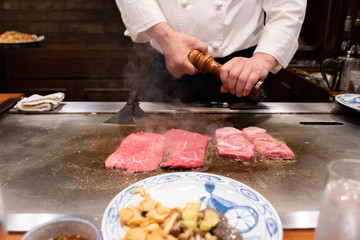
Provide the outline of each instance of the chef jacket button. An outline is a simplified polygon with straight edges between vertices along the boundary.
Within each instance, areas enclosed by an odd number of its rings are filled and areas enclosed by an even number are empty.
[[[220,47],[219,43],[215,43],[214,42],[213,47],[215,50],[219,48]]]
[[[181,2],[181,6],[184,8],[185,8],[189,5],[188,4],[186,1],[182,1],[184,2]]]
[[[221,10],[223,6],[222,3],[218,3],[216,6],[216,8],[217,10]]]

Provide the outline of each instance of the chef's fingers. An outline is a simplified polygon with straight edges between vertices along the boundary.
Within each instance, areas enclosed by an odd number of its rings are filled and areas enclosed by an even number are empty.
[[[237,93],[237,89],[244,85],[241,81],[242,81],[242,78],[239,78],[239,76],[243,75],[244,66],[240,63],[238,63],[230,70],[228,78],[228,88],[230,93],[235,94]]]
[[[227,85],[227,82],[229,71],[231,68],[233,64],[230,61],[221,66],[220,71],[220,79],[223,85]]]
[[[193,75],[199,72],[197,68],[192,64],[188,61],[185,60],[183,63],[172,67],[167,67],[168,71],[176,78],[181,78],[184,74]]]
[[[220,92],[223,93],[228,93],[229,91],[226,85],[222,85],[220,89]]]
[[[253,88],[257,81],[259,81],[259,77],[258,74],[252,72],[248,78],[248,80],[247,80],[245,85],[243,89],[242,96],[248,96],[251,92]]]
[[[191,50],[195,49],[200,50],[202,53],[207,54],[208,52],[208,48],[207,44],[206,44],[203,42],[199,41],[196,48],[194,48]]]
[[[180,78],[184,75],[186,74],[191,75],[198,73],[198,69],[190,62],[188,60],[187,56],[183,56],[179,54],[175,54],[171,55],[165,56],[166,67],[167,69],[171,74],[173,76],[176,78]]]
[[[228,80],[229,72],[233,65],[233,62],[231,61],[229,61],[223,65],[220,69],[220,79],[222,83],[220,90],[221,93],[228,93],[229,91],[228,84]]]
[[[197,68],[190,62],[188,56],[191,51],[195,49],[196,49],[206,54],[208,50],[208,46],[205,43],[194,38],[193,37],[194,42],[190,44],[190,47],[186,55],[185,64],[184,62],[183,69],[185,73],[186,74],[193,75],[199,72]]]
[[[181,67],[183,63],[181,63],[181,61],[176,56],[172,55],[166,55],[165,57],[166,67],[170,74],[176,78],[180,78],[181,76],[185,74]]]
[[[241,97],[246,96],[244,92],[244,90],[247,84],[248,84],[249,78],[251,74],[251,72],[249,68],[247,68],[244,66],[242,71],[239,75],[236,84],[236,88],[235,93],[237,97]]]
[[[203,42],[193,37],[183,33],[175,32],[171,35],[171,39],[167,41],[163,41],[167,43],[161,45],[165,57],[166,67],[169,72],[176,78],[179,78],[186,74],[193,75],[199,71],[189,62],[188,57],[189,52],[193,49],[199,49],[202,51],[207,52],[207,45]]]
[[[269,72],[265,69],[260,65],[260,66],[250,69],[251,70],[250,74],[251,73],[248,77],[247,82],[243,90],[243,96],[246,96],[250,94],[254,86],[259,80],[263,80],[267,77],[268,73]]]
[[[198,69],[189,61],[186,59],[183,66],[183,70],[184,74],[193,75],[197,73],[198,73]]]

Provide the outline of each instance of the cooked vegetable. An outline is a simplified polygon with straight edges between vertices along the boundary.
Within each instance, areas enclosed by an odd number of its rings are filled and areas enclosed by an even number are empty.
[[[136,207],[131,205],[119,211],[120,220],[124,225],[126,232],[125,236],[123,240],[226,240],[241,239],[240,232],[234,233],[235,229],[228,225],[225,217],[213,209],[207,209],[200,211],[201,205],[201,201],[192,202],[187,204],[183,210],[177,207],[171,209],[152,199],[150,195],[146,193],[144,188],[140,187],[133,190],[133,193],[139,193],[144,199],[140,201]],[[220,225],[220,235],[214,234],[216,229],[218,230]]]
[[[192,228],[191,227],[196,229],[197,227],[197,222],[200,209],[201,205],[201,201],[194,201],[196,202],[189,203],[188,202],[183,210],[182,217],[182,221],[184,225],[188,228]]]
[[[203,219],[200,224],[199,229],[205,231],[209,231],[217,226],[219,222],[219,218],[218,213],[213,210],[209,209],[205,209],[205,214]]]
[[[125,224],[129,226],[131,227],[133,226],[135,227],[140,225],[143,220],[143,218],[140,211],[135,207],[131,205],[128,206],[128,207],[119,211],[119,215],[122,221],[127,223]]]

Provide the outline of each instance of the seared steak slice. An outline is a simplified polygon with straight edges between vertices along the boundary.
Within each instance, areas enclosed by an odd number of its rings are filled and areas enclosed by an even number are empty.
[[[282,159],[292,159],[296,158],[292,150],[284,143],[274,138],[267,133],[265,129],[260,128],[256,127],[250,127],[242,129],[242,131],[247,137],[255,146],[257,152],[258,152],[263,156],[267,158]]]
[[[254,156],[255,149],[254,145],[250,142],[240,130],[232,127],[225,127],[216,130],[215,134],[217,145],[216,145],[219,156],[222,157],[234,159],[243,162],[249,162],[255,160],[255,154]]]
[[[166,137],[166,145],[168,152],[168,156],[167,161],[160,164],[161,167],[180,168],[194,168],[203,166],[205,158],[205,154],[208,143],[210,139],[208,136],[203,135],[196,133],[178,129],[173,129],[166,132],[164,136]]]
[[[158,168],[158,164],[162,161],[163,153],[165,148],[165,144],[166,138],[160,134],[139,132],[131,134],[124,139],[121,144],[119,148],[112,154],[108,158],[105,162],[105,167],[108,168],[114,168],[112,167],[123,169],[129,172],[133,172],[152,171]]]

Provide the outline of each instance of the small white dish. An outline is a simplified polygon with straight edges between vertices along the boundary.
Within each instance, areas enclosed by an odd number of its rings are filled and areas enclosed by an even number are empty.
[[[69,235],[80,236],[89,240],[101,240],[102,238],[101,233],[97,226],[89,221],[84,219],[72,217],[66,217],[62,218],[59,218],[40,225],[35,227],[26,233],[24,235],[20,240],[31,240],[52,239],[58,237]]]

